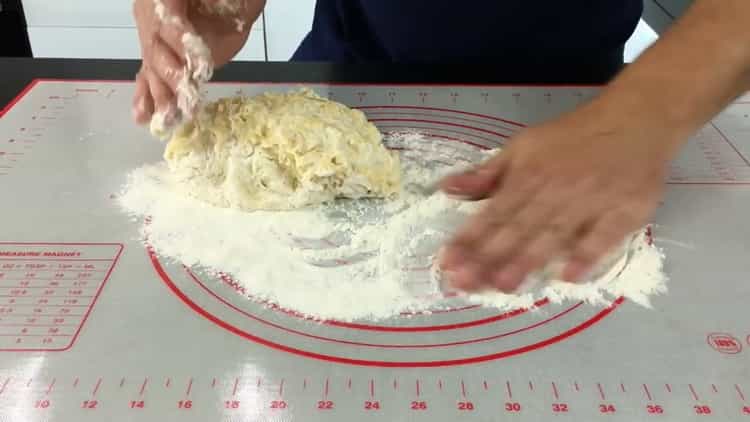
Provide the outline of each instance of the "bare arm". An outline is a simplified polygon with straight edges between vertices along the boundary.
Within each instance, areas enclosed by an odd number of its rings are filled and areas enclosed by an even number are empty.
[[[183,39],[185,33],[199,35],[210,51],[213,66],[220,67],[230,61],[246,43],[252,27],[265,6],[266,0],[240,0],[234,1],[212,0],[135,0],[133,10],[138,30],[142,54],[142,68],[136,78],[136,91],[133,102],[133,112],[135,120],[142,124],[149,122],[155,112],[169,117],[165,120],[173,120],[176,112],[176,99],[179,87],[186,70],[186,51]]]
[[[672,153],[692,134],[739,95],[750,89],[750,0],[698,0],[678,22],[652,47],[615,79],[592,106],[599,107],[603,105],[614,113],[640,118],[659,128]]]
[[[444,250],[441,265],[455,286],[472,289],[485,282],[505,291],[514,291],[528,273],[559,257],[569,261],[561,277],[570,281],[580,279],[610,249],[648,222],[661,197],[667,165],[691,134],[740,94],[750,88],[750,0],[697,0],[685,16],[660,40],[638,60],[623,72],[594,100],[580,108],[539,126],[531,127],[514,137],[504,151],[474,171],[446,178],[442,188],[451,194],[472,198],[490,197],[482,211],[466,223]]]

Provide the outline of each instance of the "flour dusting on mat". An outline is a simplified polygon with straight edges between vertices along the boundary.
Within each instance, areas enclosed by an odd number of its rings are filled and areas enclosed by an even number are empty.
[[[458,201],[439,193],[427,196],[423,190],[441,177],[467,167],[488,157],[490,153],[464,144],[437,139],[429,139],[417,134],[397,134],[386,137],[387,144],[400,150],[404,190],[396,200],[369,199],[337,201],[329,205],[290,211],[264,211],[246,212],[212,206],[185,195],[164,163],[145,166],[132,171],[118,201],[126,212],[144,221],[141,234],[159,255],[210,273],[230,274],[253,298],[318,319],[356,320],[389,318],[403,312],[426,312],[474,303],[501,309],[528,307],[541,297],[548,297],[551,301],[578,300],[601,304],[621,295],[649,307],[649,295],[665,292],[666,278],[662,270],[663,254],[641,233],[629,245],[627,265],[620,271],[609,273],[594,282],[581,285],[553,282],[524,295],[509,295],[498,293],[467,294],[445,298],[432,270],[435,252],[481,204]]]

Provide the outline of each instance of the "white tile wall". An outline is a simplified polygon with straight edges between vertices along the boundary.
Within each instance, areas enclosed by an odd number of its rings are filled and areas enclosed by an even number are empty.
[[[22,0],[28,26],[54,26],[77,27],[133,27],[134,23],[132,15],[132,1],[128,0]]]
[[[315,0],[269,0],[265,8],[266,24],[266,33],[268,48],[268,61],[285,61],[289,60],[302,40],[310,30],[312,26],[315,4]]]
[[[635,32],[626,44],[625,51],[625,62],[632,62],[644,51],[659,38],[658,35],[645,21],[641,20],[638,25]]]
[[[34,57],[100,58],[135,59],[140,58],[140,49],[136,29],[125,27],[117,28],[65,27],[29,26],[28,31]],[[253,28],[248,42],[236,57],[237,60],[265,61],[265,50],[262,30]]]
[[[32,51],[35,57],[103,58],[134,59],[140,58],[140,50],[132,12],[132,1],[128,0],[24,0],[23,4],[27,22]],[[253,26],[248,43],[237,55],[236,60],[266,61],[263,21],[259,19]]]
[[[28,26],[53,26],[76,27],[134,27],[135,25],[132,14],[132,0],[22,0]],[[261,29],[263,24],[261,19],[254,25],[254,29]]]

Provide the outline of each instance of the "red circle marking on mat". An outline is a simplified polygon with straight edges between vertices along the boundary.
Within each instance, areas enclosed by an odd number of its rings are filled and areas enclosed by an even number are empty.
[[[394,348],[430,348],[447,347],[477,343],[494,340],[523,332],[546,324],[563,316],[564,316],[583,305],[583,302],[579,302],[568,309],[564,310],[549,318],[526,327],[514,330],[504,333],[477,339],[458,341],[449,343],[437,344],[407,345],[380,344],[357,342],[337,339],[315,335],[288,328],[253,315],[233,305],[214,292],[199,279],[190,270],[188,273],[195,283],[212,297],[231,309],[245,316],[265,325],[284,331],[301,336],[329,342],[367,347]]]
[[[473,321],[439,326],[413,327],[403,327],[381,326],[354,323],[332,320],[321,321],[321,323],[328,325],[346,328],[372,331],[391,332],[422,332],[448,330],[467,328],[499,321],[506,319],[525,313],[526,309],[518,309],[495,316]],[[421,132],[419,133],[428,136],[446,139],[462,143],[486,150],[489,147],[461,139]],[[291,316],[303,319],[309,319],[309,318],[291,310],[284,309],[272,303],[265,304],[273,309]],[[535,307],[545,306],[550,302],[545,298],[534,303]],[[452,311],[474,309],[479,306],[474,305]],[[194,274],[187,267],[186,270],[190,276],[198,281]],[[479,138],[491,142],[495,141],[478,137]],[[410,121],[407,119],[401,119],[398,121]],[[461,133],[467,136],[473,135]],[[414,120],[416,123],[420,120]]]
[[[190,299],[173,283],[160,263],[152,248],[147,248],[148,254],[157,273],[170,290],[191,309],[216,325],[238,336],[273,349],[304,357],[335,363],[375,367],[435,367],[463,365],[483,362],[505,358],[540,349],[568,338],[592,326],[614,311],[624,301],[623,297],[616,299],[612,304],[581,324],[553,337],[539,342],[502,352],[467,358],[431,361],[382,361],[336,357],[303,350],[273,342],[243,331],[211,314]]]
[[[495,136],[506,139],[511,135],[508,135],[493,131],[472,126],[460,124],[431,120],[417,119],[395,118],[380,118],[376,119],[369,119],[369,121],[374,123],[379,122],[388,122],[407,123],[411,122],[416,123],[422,123],[453,127],[472,130]],[[442,129],[438,126],[433,129],[449,131],[446,129]]]
[[[378,129],[395,129],[397,134],[400,130],[401,132],[418,130],[417,133],[430,136],[436,136],[427,132],[428,131],[440,131],[466,137],[472,137],[478,140],[495,144],[502,145],[502,143],[496,140],[464,132],[436,127],[428,127],[408,125],[377,124]],[[465,144],[480,148],[484,150],[489,149],[487,146],[463,139],[444,137],[444,139],[455,140]]]
[[[368,366],[395,367],[428,367],[461,365],[505,358],[545,347],[567,338],[591,326],[609,314],[625,300],[621,297],[614,301],[610,306],[583,323],[556,336],[533,344],[502,352],[476,357],[448,360],[420,362],[395,362],[353,359],[319,354],[276,343],[243,331],[211,314],[190,299],[172,282],[152,249],[148,247],[148,253],[157,272],[173,293],[194,311],[219,326],[239,336],[274,349],[306,357],[339,363]],[[318,339],[371,347],[385,347],[381,345],[360,344],[321,337],[294,331],[250,315],[233,306],[211,291],[189,272],[196,282],[220,301],[238,311],[259,321],[283,330]],[[370,329],[385,331],[416,331],[433,331],[436,327],[378,327],[332,321],[326,321],[332,325],[340,325],[347,328]],[[477,321],[447,325],[437,329],[456,329],[505,319],[525,312],[525,310],[520,310]],[[499,133],[469,126],[442,122],[404,119],[376,119],[372,121],[390,121],[424,123],[431,123],[466,128],[492,134],[502,138],[508,137]],[[498,338],[540,326],[569,312],[582,305],[579,303],[571,308],[558,314],[552,318],[514,332],[506,333],[493,337]],[[488,148],[465,140],[444,138],[457,141],[484,149]],[[474,115],[516,124],[502,119],[470,113],[457,112],[463,114]],[[442,346],[456,345],[488,340],[476,339]],[[427,346],[395,345],[391,347],[440,347],[440,345]],[[396,106],[373,106],[369,108],[400,108]],[[472,136],[485,140],[475,135],[461,133],[461,135]],[[402,107],[413,109],[431,109],[416,107]],[[446,109],[433,109],[439,111],[454,111]],[[425,135],[439,137],[432,134]]]
[[[394,109],[417,110],[425,110],[445,112],[455,113],[465,115],[485,118],[506,123],[523,128],[528,127],[521,123],[501,118],[483,114],[443,108],[416,106],[381,105],[372,105],[370,106],[358,106],[353,108],[362,110],[375,109]]]
[[[345,328],[367,331],[392,332],[424,332],[443,331],[474,327],[491,323],[511,318],[528,312],[528,309],[520,308],[497,315],[477,320],[457,323],[433,326],[404,327],[384,326],[371,325],[331,320],[320,321],[321,324]],[[284,309],[274,304],[266,303],[270,308],[301,319],[312,319],[294,311]],[[184,267],[189,276],[217,299],[222,300],[220,296],[205,286],[189,268]],[[534,308],[540,308],[549,304],[549,298],[543,298],[534,303]],[[574,305],[570,310],[577,305]]]
[[[368,111],[364,113],[368,116],[408,116],[425,117],[435,119],[449,119],[453,121],[458,121],[481,125],[488,126],[508,131],[514,132],[518,130],[517,128],[512,128],[492,123],[452,116],[430,114],[428,113],[409,112],[401,111]]]
[[[437,134],[425,132],[420,131],[415,133],[426,136],[453,141],[476,147],[483,150],[488,150],[490,147],[461,139],[444,135]],[[407,129],[411,127],[403,126],[397,126],[393,129],[400,129],[402,130],[390,131],[385,131],[381,133],[388,135],[396,135],[404,133],[403,129]],[[409,150],[404,148],[392,148],[392,147],[388,149],[403,150]]]
[[[230,275],[220,272],[219,277],[226,286],[233,288],[236,292],[245,296],[252,300],[278,312],[301,319],[310,320],[315,320],[321,323],[330,323],[334,320],[320,321],[300,313],[293,310],[283,308],[276,304],[269,301],[258,298],[251,294],[244,291],[244,288],[238,289],[237,283]],[[431,310],[430,314],[436,314],[458,312],[480,308],[482,305],[475,304],[455,308]],[[425,314],[427,311],[420,311],[416,312],[402,312],[400,316],[411,316]],[[546,299],[542,299],[534,303],[535,308],[545,305]],[[187,266],[183,265],[184,270],[192,277],[196,277]],[[455,294],[448,294],[446,298],[455,296]]]
[[[262,304],[267,307],[290,316],[307,320],[317,320],[293,310],[283,308],[272,302],[258,298],[251,294],[244,291],[244,288],[238,289],[237,283],[230,275],[220,272],[219,277],[227,286],[233,288],[236,292],[241,294],[258,303]],[[437,314],[457,312],[481,308],[480,304],[474,304],[455,308],[430,310],[429,314]],[[428,311],[417,311],[413,312],[403,312],[399,314],[402,316],[409,316],[422,315],[428,313]],[[533,303],[535,307],[539,307],[545,305],[546,298]],[[187,266],[183,265],[184,270],[193,278],[194,274]],[[456,297],[456,293],[447,293],[443,296],[446,298]],[[318,321],[325,324],[328,321]]]

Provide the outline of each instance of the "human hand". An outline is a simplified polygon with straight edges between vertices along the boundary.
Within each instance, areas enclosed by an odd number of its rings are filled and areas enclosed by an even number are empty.
[[[661,197],[667,164],[675,151],[671,143],[658,141],[660,136],[668,137],[655,118],[644,118],[634,123],[614,110],[601,111],[601,107],[592,105],[553,121],[528,129],[516,136],[502,152],[473,170],[446,178],[440,187],[448,194],[473,200],[488,198],[482,209],[465,224],[443,250],[439,265],[453,287],[469,290],[490,286],[505,292],[514,292],[529,273],[557,258],[567,260],[561,275],[564,280],[575,281],[586,275],[608,251],[624,240],[626,236],[646,224]]]
[[[240,0],[236,2],[237,7],[228,10],[217,7],[225,3],[218,0],[135,0],[133,10],[138,30],[142,55],[142,66],[136,78],[136,87],[133,103],[133,116],[138,124],[148,123],[156,111],[162,114],[168,126],[179,120],[182,111],[191,115],[198,103],[187,101],[178,107],[177,101],[181,83],[183,90],[193,78],[203,83],[210,78],[213,68],[226,64],[245,44],[252,24],[260,14],[265,4],[265,0]],[[203,53],[183,43],[184,34],[198,35],[210,52]],[[198,58],[201,54],[211,56]]]

